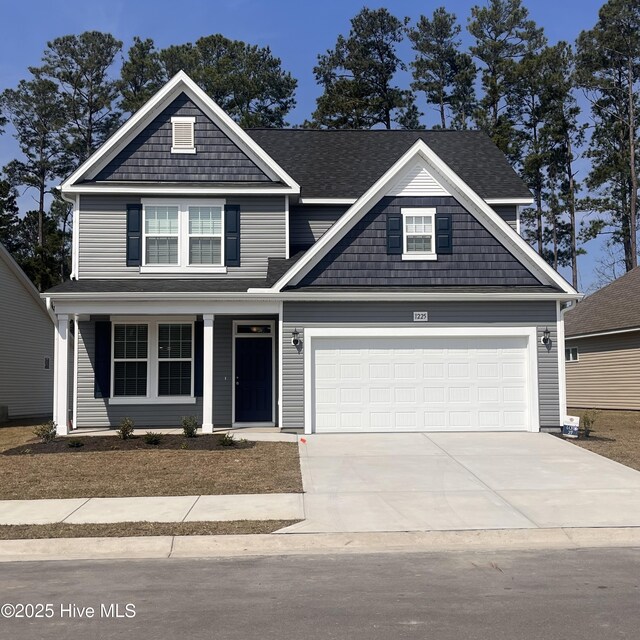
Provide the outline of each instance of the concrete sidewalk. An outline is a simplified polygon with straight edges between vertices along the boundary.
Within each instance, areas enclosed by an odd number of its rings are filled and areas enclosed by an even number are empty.
[[[251,494],[149,497],[95,498],[28,500],[0,500],[0,525],[26,525],[60,523],[81,524],[85,523],[154,522],[234,521],[239,520],[296,520],[304,518],[303,499],[302,494]]]

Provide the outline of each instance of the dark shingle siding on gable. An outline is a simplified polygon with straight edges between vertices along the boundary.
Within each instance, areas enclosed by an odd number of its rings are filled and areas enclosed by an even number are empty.
[[[268,178],[183,92],[97,174],[95,181],[150,181],[231,182],[271,182]],[[171,116],[195,116],[195,154],[171,154],[172,130]]]
[[[302,196],[308,198],[355,198],[360,196],[396,162],[420,138],[482,198],[530,198],[531,194],[524,183],[509,164],[505,156],[484,133],[477,131],[460,131],[438,130],[431,131],[373,130],[250,129],[246,132],[302,187]]]
[[[488,286],[537,286],[541,284],[517,259],[452,197],[406,198],[385,197],[348,232],[301,282],[300,286],[318,285],[323,286],[349,285],[354,286],[463,286],[467,285]],[[451,213],[453,226],[453,253],[449,255],[439,255],[437,261],[403,261],[401,255],[388,255],[386,243],[388,213],[400,213],[400,208],[412,206],[435,207],[439,213]]]

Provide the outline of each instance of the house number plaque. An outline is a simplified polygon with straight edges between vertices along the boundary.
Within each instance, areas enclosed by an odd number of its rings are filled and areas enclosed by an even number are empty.
[[[427,322],[428,320],[428,312],[424,311],[414,311],[413,314],[413,321],[416,322]]]

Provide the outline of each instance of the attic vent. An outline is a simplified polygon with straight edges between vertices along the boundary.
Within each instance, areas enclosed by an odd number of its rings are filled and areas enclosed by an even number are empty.
[[[195,121],[195,117],[172,117],[171,121],[172,125],[172,144],[171,153],[195,153],[194,129]]]

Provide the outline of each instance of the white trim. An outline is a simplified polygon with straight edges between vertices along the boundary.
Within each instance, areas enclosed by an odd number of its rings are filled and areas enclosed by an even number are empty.
[[[169,404],[173,405],[194,404],[197,402],[197,398],[190,396],[169,396],[147,397],[122,396],[108,398],[108,404],[113,405],[156,405]]]
[[[296,284],[357,221],[363,217],[380,198],[398,174],[403,170],[419,155],[430,170],[439,181],[443,183],[457,200],[464,207],[519,259],[544,281],[554,284],[564,292],[580,297],[576,290],[541,258],[507,223],[430,149],[422,140],[418,140],[380,179],[365,192],[361,197],[307,252],[296,264],[273,285],[272,290],[279,291],[287,284]]]
[[[299,204],[310,205],[351,205],[357,202],[357,198],[302,198],[302,196],[299,200]]]
[[[490,336],[527,337],[527,356],[528,366],[527,379],[529,390],[528,406],[529,418],[528,431],[536,432],[540,431],[538,382],[537,327],[428,327],[412,328],[395,327],[374,328],[351,327],[347,328],[304,328],[305,347],[304,368],[304,434],[311,434],[313,425],[313,339],[323,337],[428,337],[479,337]]]
[[[620,334],[627,333],[636,332],[640,331],[640,327],[633,328],[598,332],[588,334],[573,336],[567,336],[566,339],[567,341],[583,339],[584,338],[588,338]],[[571,307],[572,309],[576,307]]]
[[[79,358],[78,352],[79,350],[79,317],[76,313],[74,317],[74,348],[73,352],[74,364],[73,383],[72,429],[77,429],[78,403],[78,380]]]
[[[204,274],[226,274],[228,271],[227,267],[222,265],[209,266],[205,265],[182,266],[172,265],[141,265],[139,268],[139,273],[161,274],[165,273],[175,274],[179,273],[187,275]]]
[[[285,201],[285,259],[290,259],[290,214],[289,199],[289,195],[284,195]]]
[[[275,426],[276,414],[276,350],[275,321],[271,320],[261,320],[241,319],[232,321],[232,426]],[[270,422],[254,423],[244,423],[236,421],[235,397],[236,393],[236,339],[267,339],[270,338],[272,342],[272,419]],[[253,324],[268,324],[271,328],[271,334],[237,334],[237,327],[240,325],[251,325]]]
[[[403,245],[402,260],[437,260],[437,255],[435,247],[436,239],[436,217],[437,211],[435,208],[413,207],[401,208]],[[406,229],[406,218],[410,216],[430,217],[431,221],[432,230],[430,234],[425,233],[421,234],[413,233],[409,234]],[[432,251],[423,253],[411,252],[408,251],[408,239],[409,235],[413,236],[430,237],[431,241]]]
[[[202,196],[213,195],[272,195],[295,194],[296,192],[289,187],[266,187],[252,186],[242,187],[220,186],[216,187],[200,186],[193,187],[183,183],[176,183],[168,184],[156,183],[152,185],[144,185],[136,182],[131,185],[110,185],[106,183],[95,183],[91,184],[72,186],[64,192],[68,195],[86,194],[158,195],[160,193],[170,195]]]
[[[196,154],[195,139],[195,126],[196,118],[192,116],[171,116],[172,134],[172,141],[171,154],[178,154],[184,153],[188,154]],[[175,147],[175,141],[176,135],[175,124],[191,124],[190,129],[191,145],[182,147],[179,146]]]
[[[534,202],[533,198],[488,198],[484,201],[490,205],[529,205]]]
[[[278,361],[278,392],[277,396],[278,404],[278,425],[281,430],[283,427],[283,374],[284,366],[283,357],[284,353],[283,328],[283,310],[284,304],[281,300],[279,304],[278,319],[278,330],[277,334],[278,338],[278,347],[277,351]]]
[[[566,379],[565,356],[564,314],[567,309],[562,309],[562,303],[556,302],[557,330],[556,336],[557,342],[557,346],[559,394],[559,426],[563,424],[565,416],[567,413],[567,388]]]
[[[78,181],[88,176],[95,176],[104,165],[117,154],[118,150],[127,144],[154,117],[169,103],[182,92],[186,93],[246,155],[274,181],[281,181],[295,193],[300,193],[300,185],[286,172],[185,73],[181,70],[170,80],[150,99],[110,138],[61,185],[61,190],[66,193]]]
[[[215,314],[203,314],[203,356],[202,360],[203,368],[203,389],[202,393],[203,405],[203,410],[202,429],[203,433],[213,433],[213,368],[214,364],[213,357],[214,342],[215,318]]]
[[[72,267],[70,277],[71,280],[77,280],[79,273],[79,234],[80,204],[79,206],[80,196],[76,195],[73,200],[72,225]]]
[[[69,324],[69,315],[60,313],[57,317],[57,324],[55,334],[55,363],[54,363],[56,375],[55,394],[55,412],[53,418],[57,425],[58,434],[63,435],[67,435],[69,431],[68,400],[68,352]]]

